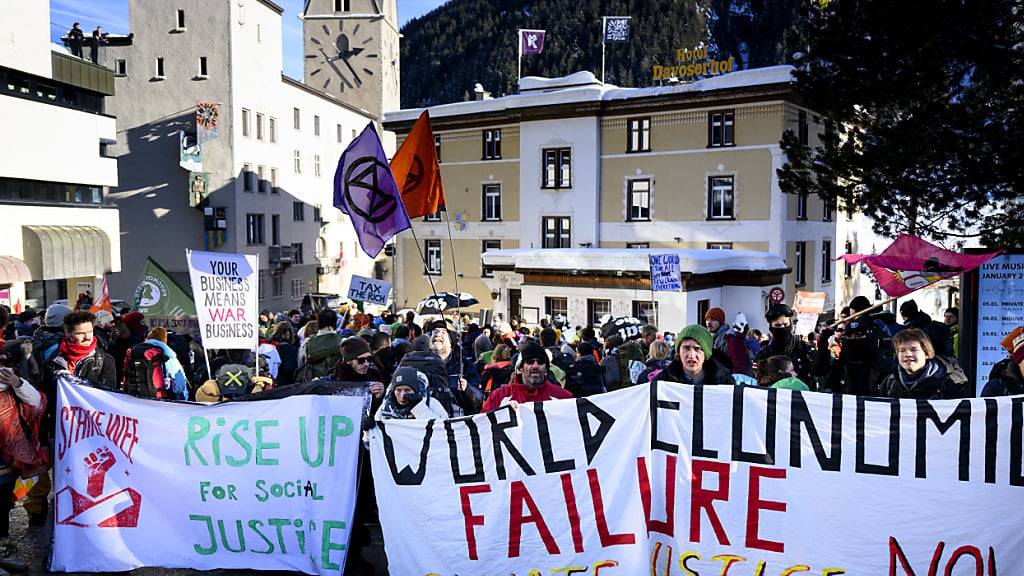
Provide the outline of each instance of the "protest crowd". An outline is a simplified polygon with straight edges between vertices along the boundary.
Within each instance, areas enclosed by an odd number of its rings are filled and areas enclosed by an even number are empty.
[[[41,311],[27,309],[16,315],[0,307],[3,335],[0,376],[0,574],[26,570],[15,543],[7,537],[17,478],[38,477],[23,503],[32,526],[46,523],[51,483],[46,469],[52,460],[56,379],[72,373],[97,388],[160,401],[222,402],[329,380],[363,384],[373,398],[363,420],[364,431],[387,419],[440,419],[492,411],[505,405],[595,395],[649,382],[765,387],[903,399],[950,399],[970,396],[973,387],[957,361],[959,311],[950,307],[940,322],[919,311],[913,299],[904,302],[897,315],[877,309],[865,297],[857,297],[842,309],[833,328],[822,321],[806,339],[794,334],[794,311],[785,304],[773,304],[766,313],[769,335],[750,328],[747,317],[718,308],[709,309],[702,324],[688,325],[675,335],[643,323],[623,335],[602,326],[567,326],[561,318],[544,319],[535,327],[514,319],[480,325],[465,315],[369,314],[354,306],[303,312],[259,313],[259,350],[205,350],[191,336],[171,333],[160,327],[148,328],[144,314],[126,308],[98,320],[91,311],[54,304]],[[984,397],[1024,393],[1024,325],[1008,334],[1003,342],[1007,355],[978,386]],[[371,542],[368,527],[375,522],[376,506],[369,466],[363,464],[347,574],[373,574],[374,567],[358,553]]]

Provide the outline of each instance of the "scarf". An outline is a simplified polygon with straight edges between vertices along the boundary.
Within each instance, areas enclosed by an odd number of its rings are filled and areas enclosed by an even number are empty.
[[[912,390],[921,382],[933,376],[938,372],[939,368],[938,362],[932,359],[928,359],[925,367],[915,376],[908,375],[902,367],[897,370],[900,381],[906,390]]]
[[[417,403],[427,400],[429,393],[426,386],[421,383],[417,383],[416,392],[418,399],[409,402],[404,406],[400,405],[395,398],[394,390],[396,386],[393,384],[388,386],[384,402],[379,413],[379,419],[387,420],[390,419],[415,419],[415,415],[411,412]]]
[[[77,364],[83,359],[89,356],[95,351],[97,344],[97,339],[93,339],[90,344],[85,345],[73,343],[66,338],[60,340],[59,353],[67,362],[69,372],[75,373]]]
[[[45,448],[41,447],[39,439],[39,426],[46,407],[46,397],[42,395],[40,407],[35,408],[23,402],[18,401],[13,390],[0,391],[0,461],[13,467],[22,475],[34,472],[45,466],[48,460],[48,454]]]

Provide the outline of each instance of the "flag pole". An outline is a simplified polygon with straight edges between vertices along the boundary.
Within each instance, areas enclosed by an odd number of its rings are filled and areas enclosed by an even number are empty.
[[[605,82],[605,56],[606,40],[605,35],[606,31],[607,23],[606,24],[607,17],[602,17],[602,27],[601,36],[602,40],[601,42],[602,48],[601,71],[601,81],[603,85]]]
[[[413,237],[414,243],[417,247],[417,251],[420,257],[425,270],[428,268],[424,255],[420,246],[419,240],[415,233],[414,227],[410,222],[410,227],[409,229]],[[428,272],[426,275],[432,291],[432,294],[436,295],[437,293],[436,289],[431,276]]]
[[[522,46],[522,29],[517,29],[518,43],[518,49],[517,53],[518,57],[518,63],[517,86],[517,93],[518,91],[518,81],[521,80]]]
[[[450,219],[448,215],[448,211],[444,210],[446,226],[448,234],[452,255],[452,259],[454,284],[456,295],[456,306],[458,323],[456,325],[459,329],[457,333],[459,340],[459,373],[461,379],[464,374],[462,347],[461,324],[461,294],[458,284],[458,275],[456,262],[457,258],[450,226]]]

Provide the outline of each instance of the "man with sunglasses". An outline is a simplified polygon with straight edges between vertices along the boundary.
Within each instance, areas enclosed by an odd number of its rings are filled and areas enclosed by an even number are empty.
[[[573,398],[572,394],[560,387],[550,379],[548,370],[550,362],[547,352],[540,344],[531,341],[520,350],[517,362],[517,370],[510,383],[495,390],[484,403],[482,411],[489,412],[501,407],[507,398],[513,409],[517,409],[519,403],[542,401],[556,399]]]
[[[362,337],[354,336],[344,340],[340,345],[341,359],[337,364],[335,371],[335,378],[342,381],[353,382],[366,382],[373,399],[371,414],[376,409],[384,395],[385,387],[383,383],[385,379],[375,362],[368,343]]]

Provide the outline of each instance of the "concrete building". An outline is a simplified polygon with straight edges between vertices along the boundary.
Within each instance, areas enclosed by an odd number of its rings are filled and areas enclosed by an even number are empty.
[[[49,1],[10,3],[0,21],[0,120],[8,141],[0,161],[0,304],[40,307],[66,297],[73,305],[80,291],[96,291],[96,278],[121,269],[120,228],[117,210],[108,201],[107,189],[118,185],[117,162],[106,152],[115,139],[115,118],[107,113],[107,99],[115,93],[112,71],[72,56],[60,47],[51,45]]]
[[[426,275],[431,275],[438,290],[460,290],[474,294],[485,306],[505,315],[520,316],[528,291],[513,278],[496,288],[479,254],[494,249],[715,249],[753,251],[781,257],[790,271],[781,280],[787,303],[797,290],[826,292],[828,309],[834,305],[835,229],[832,210],[818,199],[781,193],[776,172],[786,161],[778,143],[787,128],[814,146],[820,130],[793,90],[790,66],[738,71],[689,84],[637,89],[602,85],[589,71],[555,79],[529,78],[521,79],[519,95],[442,105],[429,108],[440,157],[455,253],[454,260],[445,222],[435,218],[413,224],[420,247],[407,232],[398,240],[396,270],[399,306],[413,306],[430,289]],[[567,296],[580,285],[569,277],[550,282],[541,297],[568,297],[570,310],[585,310],[582,294]],[[385,129],[395,131],[400,141],[408,134],[421,109],[409,109],[385,115]],[[685,321],[697,321],[695,308],[685,311]],[[765,304],[769,285],[764,284],[758,304]],[[425,255],[427,267],[420,261],[419,250]]]
[[[260,306],[277,311],[295,307],[307,291],[346,293],[351,274],[374,275],[374,262],[360,251],[350,221],[333,207],[333,176],[340,153],[369,122],[380,120],[376,113],[353,104],[353,90],[337,97],[282,74],[282,8],[268,0],[184,0],[171,4],[141,0],[129,1],[130,26],[136,40],[131,47],[107,50],[108,63],[116,72],[118,95],[113,104],[118,116],[118,144],[111,151],[119,160],[120,186],[111,196],[121,208],[125,272],[111,279],[111,294],[130,299],[147,256],[151,256],[183,284],[187,285],[186,248],[260,255]],[[218,136],[201,144],[201,166],[181,167],[197,160],[183,158],[180,134],[184,131],[187,145],[192,144],[197,134],[197,102],[219,104]],[[208,191],[207,199],[194,208],[197,187]],[[317,25],[338,27],[325,16]],[[394,22],[394,11],[376,18]]]

